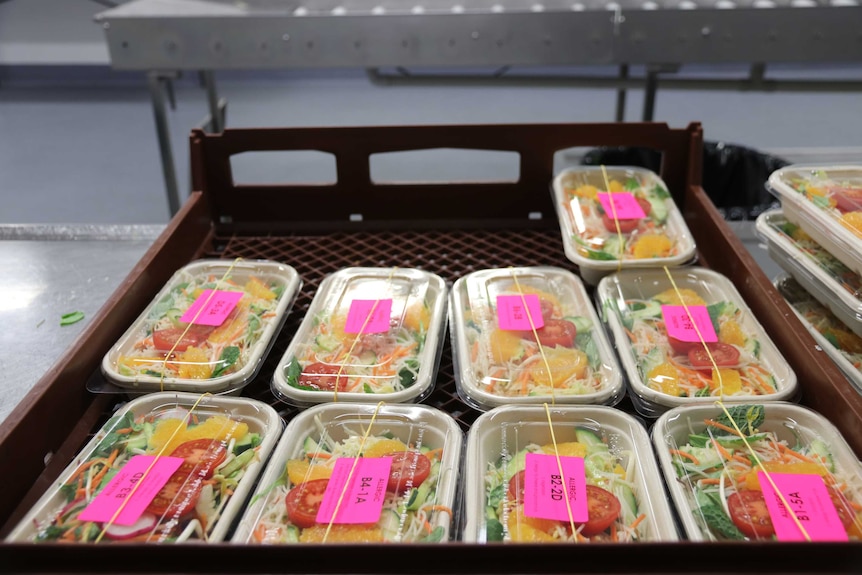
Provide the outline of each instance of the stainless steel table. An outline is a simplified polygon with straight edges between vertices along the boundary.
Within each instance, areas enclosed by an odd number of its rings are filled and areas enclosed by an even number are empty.
[[[149,247],[164,227],[160,226],[79,225],[71,226],[0,225],[0,265],[4,276],[0,283],[0,415],[1,422],[12,413],[18,403],[75,340],[91,319]],[[84,320],[71,325],[60,326],[61,315],[74,311],[84,312]]]

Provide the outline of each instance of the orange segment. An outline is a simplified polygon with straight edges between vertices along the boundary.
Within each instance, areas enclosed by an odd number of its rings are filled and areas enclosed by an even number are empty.
[[[744,333],[738,323],[734,320],[728,320],[720,327],[719,338],[720,342],[732,345],[744,346],[746,338]]]
[[[170,455],[174,449],[185,441],[183,434],[186,428],[185,422],[178,419],[165,419],[156,423],[155,428],[149,442],[148,453],[152,454],[161,452],[165,455]],[[167,446],[162,452],[162,449],[166,444]]]
[[[680,396],[679,377],[678,370],[671,363],[663,362],[652,369],[647,373],[648,387],[669,395],[676,396]]]
[[[587,453],[587,449],[584,444],[577,442],[566,442],[557,444],[557,450],[560,456],[585,457]],[[543,452],[547,454],[553,454],[555,453],[553,444],[542,445]]]
[[[633,250],[633,257],[637,259],[643,259],[669,256],[674,245],[669,237],[663,234],[647,234],[636,240]]]
[[[188,441],[196,439],[210,438],[226,442],[233,438],[238,440],[248,433],[248,424],[218,415],[209,418],[199,425],[186,429],[182,434],[184,441]]]
[[[378,441],[366,448],[363,455],[368,458],[381,457],[389,453],[407,451],[409,450],[408,446],[399,440],[391,439],[383,439]]]
[[[273,300],[276,298],[276,294],[271,290],[260,280],[253,276],[244,284],[244,290],[256,298],[267,300]]]
[[[769,473],[780,473],[810,475],[820,475],[827,478],[830,474],[827,468],[823,465],[812,463],[801,462],[797,463],[785,463],[763,462],[765,470]],[[761,490],[760,483],[757,474],[760,468],[754,468],[746,474],[745,482],[747,489]]]
[[[840,220],[842,225],[858,236],[862,237],[862,211],[854,211],[842,215]]]
[[[515,358],[519,357],[525,352],[520,336],[511,331],[496,329],[489,336],[491,350],[493,361],[497,364],[504,364]]]
[[[406,309],[403,321],[403,326],[415,332],[427,331],[430,323],[430,311],[421,300],[413,303]]]
[[[529,372],[530,378],[536,385],[545,386],[562,387],[569,378],[583,379],[588,367],[588,359],[586,354],[580,350],[558,347],[551,348],[543,347],[545,357],[547,361],[547,367],[544,360],[540,359],[532,364]],[[550,367],[550,378],[547,372]]]
[[[680,289],[678,296],[675,289],[671,288],[656,295],[652,298],[664,304],[671,305],[683,305],[683,301],[686,306],[694,305],[706,305],[706,302],[694,290],[686,288]]]
[[[178,367],[178,377],[185,379],[208,379],[212,373],[212,369],[208,355],[203,349],[195,347],[188,347],[185,351],[180,354],[177,361]]]
[[[710,388],[712,392],[718,392],[720,386],[722,395],[732,395],[742,392],[742,381],[739,373],[736,369],[719,368],[718,371],[712,369],[712,382]]]
[[[298,485],[307,481],[330,478],[332,474],[332,469],[322,465],[312,464],[305,460],[294,460],[292,459],[287,461],[286,470],[290,481],[292,485]]]
[[[532,518],[525,516],[523,508],[519,506],[510,513],[508,519],[507,524],[511,540],[517,542],[551,542],[558,541],[549,532],[561,524],[559,522],[551,520]]]

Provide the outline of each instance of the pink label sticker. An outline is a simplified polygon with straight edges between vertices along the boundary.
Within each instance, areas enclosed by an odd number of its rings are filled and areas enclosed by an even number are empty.
[[[646,214],[641,206],[633,194],[628,192],[618,192],[613,194],[605,193],[598,193],[598,198],[606,214],[612,219],[616,212],[616,218],[621,220],[626,219],[641,219],[646,217]]]
[[[691,315],[687,314],[685,306],[669,305],[662,305],[661,310],[668,335],[684,342],[701,342],[698,331],[704,342],[709,343],[717,342],[718,340],[713,324],[706,307],[701,305],[691,305],[687,306]]]
[[[818,475],[773,473],[768,474],[791,509],[790,513],[772,488],[765,474],[761,471],[758,476],[768,511],[771,517],[778,541],[803,541],[807,540],[789,513],[794,514],[812,541],[848,541],[848,536],[822,477]]]
[[[244,292],[215,290],[206,289],[201,294],[180,318],[181,322],[212,326],[221,326],[243,296]]]
[[[392,299],[370,300],[362,300],[356,299],[351,301],[347,319],[344,331],[351,334],[384,333],[390,329],[390,318],[392,306]]]
[[[559,456],[563,472],[561,477],[555,455],[540,454],[527,452],[526,457],[524,496],[524,514],[529,517],[565,521],[569,521],[569,517],[565,497],[567,493],[574,522],[586,522],[589,518],[587,502],[584,459],[579,457]]]
[[[127,462],[95,498],[79,515],[78,519],[82,521],[109,522],[122,505],[122,510],[113,523],[124,526],[133,525],[141,516],[153,499],[183,463],[185,459],[178,457],[163,457],[136,455]]]
[[[336,462],[316,518],[316,522],[328,524],[331,520],[335,524],[375,523],[379,520],[386,495],[386,489],[392,461],[389,456],[379,458],[358,458],[349,483],[347,482],[354,460],[353,458],[340,458]],[[333,513],[338,505],[339,498],[341,502],[336,517],[332,520]]]
[[[534,294],[527,294],[523,295],[498,295],[496,304],[498,325],[501,330],[532,330],[531,323],[537,329],[542,328],[544,325],[539,298]],[[524,305],[526,301],[526,309]]]

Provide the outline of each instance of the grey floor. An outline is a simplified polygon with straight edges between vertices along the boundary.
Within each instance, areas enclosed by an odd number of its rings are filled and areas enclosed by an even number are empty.
[[[113,72],[103,67],[65,67],[21,68],[0,67],[0,223],[164,223],[169,218],[148,90],[142,74]],[[382,87],[371,84],[361,71],[327,71],[323,72],[221,73],[216,76],[220,94],[228,100],[228,126],[309,126],[527,122],[578,122],[611,121],[614,113],[614,90],[529,87],[514,88]],[[660,90],[654,119],[678,127],[697,120],[703,124],[706,139],[735,143],[796,158],[856,157],[862,161],[862,95],[855,93],[808,93],[706,92]],[[186,75],[176,85],[177,108],[170,112],[171,138],[183,194],[188,192],[188,131],[201,122],[206,112],[206,96],[194,77]],[[277,161],[247,161],[238,165],[238,177],[267,180],[304,174],[315,167],[304,161],[286,167]],[[833,77],[862,80],[862,67],[815,69],[786,68],[772,73],[777,77]],[[394,178],[406,169],[418,179],[437,170],[424,164],[405,166],[397,163],[388,168]],[[640,118],[643,92],[633,89],[628,98],[627,119]],[[499,157],[470,168],[486,175],[497,175]],[[744,73],[741,68],[723,67],[716,71],[728,76]],[[716,69],[697,69],[691,75],[715,74]]]

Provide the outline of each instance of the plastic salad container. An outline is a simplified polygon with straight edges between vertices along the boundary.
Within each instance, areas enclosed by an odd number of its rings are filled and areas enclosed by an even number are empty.
[[[563,236],[565,255],[578,266],[583,279],[594,286],[605,275],[623,269],[682,265],[695,258],[695,243],[664,182],[654,173],[646,169],[631,167],[606,167],[607,182],[600,166],[564,170],[554,179],[553,188],[557,212]],[[613,205],[602,201],[612,196],[616,196]]]
[[[756,226],[759,234],[766,242],[770,256],[824,306],[828,307],[841,321],[858,335],[862,335],[862,278],[821,247],[798,225],[788,221],[779,209],[762,213],[758,218]]]
[[[602,406],[558,406],[549,408],[556,445],[555,452],[548,416],[543,406],[506,406],[484,413],[474,423],[468,435],[465,477],[465,517],[464,540],[468,542],[574,542],[572,522],[580,542],[628,542],[675,541],[679,538],[646,430],[634,417],[616,409]],[[586,521],[575,521],[573,501],[573,522],[569,521],[567,508],[545,516],[546,508],[537,512],[528,506],[530,501],[553,496],[553,482],[541,485],[542,465],[550,465],[553,472],[557,469],[556,452],[561,456],[561,463],[581,457],[580,469],[562,472],[567,485],[578,474],[585,480],[588,511]],[[546,517],[560,513],[563,517],[555,519]]]
[[[275,395],[290,404],[304,407],[333,400],[354,402],[383,401],[390,403],[419,402],[432,392],[444,339],[447,291],[445,283],[439,276],[416,269],[402,268],[357,268],[343,269],[328,276],[323,280],[301,325],[275,370],[271,388]]]
[[[269,405],[253,400],[220,396],[206,396],[177,392],[163,392],[142,396],[124,405],[101,429],[65,470],[51,489],[45,493],[7,538],[7,542],[114,543],[146,543],[213,542],[222,541],[245,502],[260,471],[281,434],[283,421]]]
[[[775,279],[776,287],[820,346],[833,360],[858,391],[862,394],[862,337],[854,333],[829,310],[809,294],[799,282],[787,275]]]
[[[197,260],[178,270],[134,323],[104,357],[101,371],[110,382],[124,389],[146,392],[166,390],[219,393],[239,390],[252,380],[259,370],[294,301],[301,282],[295,269],[285,264],[261,260]]]
[[[457,280],[452,289],[450,309],[453,357],[458,393],[465,402],[479,409],[489,409],[500,405],[550,402],[590,404],[616,404],[624,395],[624,388],[616,360],[594,308],[581,281],[572,273],[556,267],[524,267],[477,271]],[[532,315],[522,314],[524,301]]]
[[[661,469],[688,539],[695,541],[803,540],[862,540],[862,516],[854,512],[862,503],[862,466],[836,428],[822,416],[807,408],[784,402],[730,406],[726,414],[720,405],[704,405],[676,408],[663,415],[655,424],[652,434]],[[788,505],[800,520],[802,532],[785,510]],[[744,441],[730,422],[732,418],[745,437]],[[821,523],[826,516],[829,531]],[[783,497],[776,497],[773,484]]]
[[[792,165],[776,171],[768,178],[767,187],[780,199],[786,218],[799,225],[822,247],[858,274],[862,274],[862,165]]]
[[[457,517],[453,517],[463,435],[455,421],[442,411],[422,405],[387,405],[332,403],[315,406],[302,412],[290,422],[232,539],[233,543],[427,543],[447,541],[454,535]]]
[[[671,407],[713,400],[719,396],[729,402],[751,401],[760,398],[778,401],[794,399],[797,389],[796,376],[729,280],[716,272],[698,267],[669,270],[677,289],[665,270],[631,271],[605,277],[598,286],[597,293],[631,386],[631,397],[637,410],[645,416],[654,417]],[[690,324],[686,309],[695,319],[694,328]],[[668,321],[672,323],[673,334],[668,335]],[[710,351],[705,351],[701,337]]]

